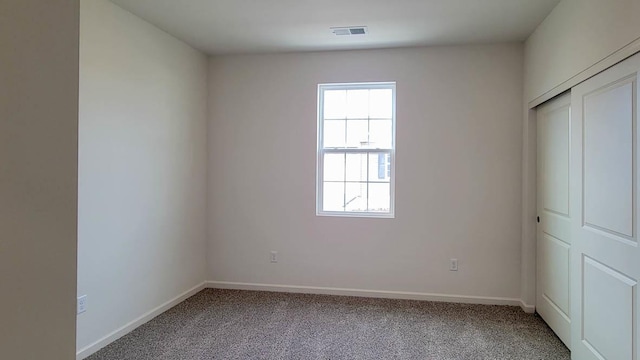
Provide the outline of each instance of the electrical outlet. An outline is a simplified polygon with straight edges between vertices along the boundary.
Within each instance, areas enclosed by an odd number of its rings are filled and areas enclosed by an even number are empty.
[[[278,252],[276,251],[271,251],[270,254],[270,262],[273,263],[277,263],[278,261]]]
[[[82,295],[77,298],[77,314],[80,314],[86,312],[87,306],[87,295]]]
[[[450,259],[450,271],[458,271],[458,260],[454,258]]]

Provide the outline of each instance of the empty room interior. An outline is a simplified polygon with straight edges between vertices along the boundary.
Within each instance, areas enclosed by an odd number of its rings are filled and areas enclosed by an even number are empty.
[[[638,209],[640,159],[637,118],[640,65],[640,0],[324,0],[0,0],[0,359],[38,359],[509,359],[638,360],[640,356]]]

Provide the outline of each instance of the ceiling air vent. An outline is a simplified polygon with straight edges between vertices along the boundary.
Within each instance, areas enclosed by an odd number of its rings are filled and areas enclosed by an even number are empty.
[[[329,29],[336,35],[339,36],[361,35],[364,35],[368,33],[368,30],[366,26],[352,26],[350,27],[333,27]]]

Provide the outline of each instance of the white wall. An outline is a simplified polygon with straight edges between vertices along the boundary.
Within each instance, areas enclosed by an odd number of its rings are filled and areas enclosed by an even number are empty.
[[[640,0],[562,0],[552,12],[527,40],[525,50],[525,94],[527,101],[531,101],[583,71],[640,37]]]
[[[0,1],[0,358],[13,360],[30,359],[68,360],[74,357],[75,332],[77,177],[78,58],[79,2],[62,0],[43,1],[33,0]]]
[[[546,19],[534,32],[525,43],[525,75],[523,143],[523,180],[522,289],[522,299],[531,306],[535,303],[536,183],[536,133],[535,111],[530,111],[527,103],[539,104],[563,92],[639,50],[640,50],[640,22],[638,18],[640,11],[640,0],[562,0]]]
[[[209,177],[209,227],[208,274],[212,281],[327,287],[514,298],[520,298],[521,172],[522,45],[506,45],[237,56],[214,57],[210,60]],[[315,216],[316,123],[317,83],[356,81],[397,81],[397,142],[396,219],[370,219],[323,217]],[[449,272],[449,258],[459,258],[460,271]],[[279,251],[279,263],[269,263],[269,250]]]
[[[205,281],[206,144],[207,58],[185,44],[105,0],[83,0],[81,6],[80,63],[78,295],[88,294],[88,311],[77,318],[78,333],[77,348],[83,349],[140,316]]]

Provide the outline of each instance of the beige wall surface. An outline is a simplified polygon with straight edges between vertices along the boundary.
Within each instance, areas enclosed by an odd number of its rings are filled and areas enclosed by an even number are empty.
[[[79,159],[78,295],[88,295],[87,312],[78,316],[77,350],[85,348],[119,328],[204,281],[205,277],[206,205],[206,141],[207,57],[189,46],[105,0],[86,0],[81,3]]]
[[[54,1],[22,0],[18,1],[0,1],[0,283],[0,358],[13,360],[30,359],[70,360],[75,357],[76,232],[77,202],[78,49],[79,15],[79,1]]]
[[[525,51],[525,98],[527,102],[531,101],[583,71],[640,37],[640,0],[562,0],[552,12],[530,37],[526,42]]]
[[[210,61],[209,87],[209,213],[208,280],[218,281],[464,295],[516,299],[520,297],[521,169],[522,48],[521,44],[480,46],[213,57]],[[320,217],[315,214],[317,86],[320,82],[397,81],[396,219]],[[449,272],[449,258],[459,259],[459,272]],[[279,263],[269,262],[269,251],[279,251]]]

